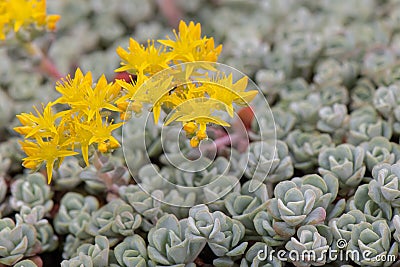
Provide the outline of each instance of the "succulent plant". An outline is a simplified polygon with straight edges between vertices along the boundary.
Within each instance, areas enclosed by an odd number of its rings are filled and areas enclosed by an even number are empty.
[[[331,106],[326,106],[322,107],[319,111],[319,119],[317,123],[317,129],[321,131],[321,132],[330,133],[334,142],[337,143],[341,143],[345,135],[348,122],[348,118],[347,109],[346,105],[336,103]]]
[[[295,115],[288,111],[287,111],[280,107],[275,106],[271,108],[273,120],[268,116],[259,116],[254,119],[251,126],[252,131],[248,133],[252,140],[258,140],[270,138],[275,139],[275,135],[277,140],[283,140],[287,135],[294,127],[296,123],[296,119]]]
[[[400,184],[400,163],[391,165],[384,163],[375,166],[372,171],[373,180],[369,182],[368,187],[368,194],[373,201],[377,203],[385,214],[387,218],[392,218],[392,208],[400,208],[400,192],[399,188]]]
[[[308,267],[312,265],[315,266],[324,266],[327,261],[327,252],[333,239],[329,235],[329,230],[327,226],[323,225],[316,226],[312,225],[305,225],[300,227],[297,231],[297,238],[293,237],[286,243],[285,248],[289,251],[294,255],[300,255],[300,257],[293,259],[291,259],[296,267]],[[293,253],[294,251],[297,253]],[[313,254],[306,254],[311,253]]]
[[[165,196],[161,190],[156,190],[152,192],[152,196],[142,190],[138,185],[129,185],[127,186],[121,186],[119,189],[119,194],[122,200],[123,200],[133,207],[134,210],[143,217],[142,226],[148,231],[164,213],[161,208],[161,204],[160,200]]]
[[[21,209],[19,214],[16,214],[16,223],[17,225],[26,223],[32,225],[35,229],[37,234],[37,238],[40,243],[41,248],[41,252],[53,251],[57,248],[58,244],[58,237],[54,233],[53,227],[51,225],[48,220],[44,218],[45,216],[45,208],[42,206],[36,206],[33,208],[31,208],[24,206]]]
[[[350,114],[349,127],[349,132],[347,138],[347,142],[356,145],[369,140],[377,136],[382,136],[388,139],[390,139],[392,135],[392,128],[390,124],[380,118],[375,110],[372,106],[368,105],[355,110]]]
[[[261,90],[268,99],[269,102],[273,102],[276,98],[279,92],[280,87],[281,87],[285,80],[285,76],[284,71],[280,70],[260,69],[262,70],[258,70],[255,77],[256,81],[259,86]]]
[[[32,225],[23,223],[21,224],[15,225],[14,221],[9,218],[0,219],[0,242],[1,246],[0,259],[0,263],[6,265],[13,265],[20,260],[25,257],[36,255],[41,249],[39,241],[37,239],[37,234],[35,229]]]
[[[277,221],[277,220],[273,218],[271,214],[265,211],[260,211],[254,218],[253,223],[254,221],[254,226],[256,231],[261,237],[263,241],[264,242],[269,246],[275,247],[278,246],[284,245],[289,238],[290,237],[283,237],[278,234],[277,233],[274,229],[274,225]]]
[[[65,241],[63,245],[63,251],[62,255],[63,259],[71,259],[81,255],[78,255],[77,251],[80,246],[84,244],[92,244],[94,241],[93,237],[87,238],[88,239],[83,239],[76,237],[72,234],[68,234],[65,239]],[[79,264],[76,266],[80,266]],[[82,258],[87,258],[85,257],[84,257]]]
[[[297,169],[308,172],[313,170],[318,163],[318,155],[322,149],[332,146],[332,142],[330,136],[326,134],[306,133],[296,130],[290,133],[287,138],[286,142],[288,146],[294,163],[294,167]]]
[[[89,234],[93,236],[97,236],[101,235],[107,237],[110,244],[110,246],[114,246],[119,240],[119,239],[123,234],[128,235],[133,233],[141,224],[141,217],[133,214],[133,208],[120,199],[115,199],[91,214],[91,218],[88,224],[85,225],[85,231]]]
[[[387,211],[384,212],[381,208],[378,203],[374,202],[369,195],[368,183],[363,185],[359,186],[355,193],[353,198],[349,201],[347,206],[347,210],[359,210],[363,212],[368,222],[373,222],[379,219],[385,219],[390,220],[393,218],[386,215],[392,215],[396,209],[391,208]]]
[[[315,73],[313,79],[314,82],[319,85],[331,85],[344,84],[347,88],[351,87],[355,80],[359,72],[359,67],[357,63],[353,61],[346,61],[340,62],[334,58],[329,58],[319,62]]]
[[[115,213],[115,217],[114,222],[111,228],[112,228],[113,232],[119,233],[124,236],[130,236],[134,234],[135,230],[139,228],[141,226],[142,222],[142,217],[138,214],[134,212],[132,207],[129,205],[124,204],[116,208]]]
[[[6,201],[5,201],[8,189],[8,186],[4,177],[2,176],[0,176],[0,219],[2,216],[2,211],[6,208],[8,208],[5,206],[8,206],[6,202],[5,204]]]
[[[364,161],[369,171],[372,171],[373,167],[378,164],[383,163],[394,164],[400,160],[400,145],[392,142],[383,137],[375,137],[370,140],[359,145],[364,148],[365,152],[365,157]]]
[[[92,196],[87,196],[85,197],[80,194],[72,192],[66,193],[61,200],[59,210],[54,220],[54,227],[57,233],[62,234],[73,233],[83,238],[87,237],[87,233],[85,231],[85,227],[89,222],[91,213],[97,210],[99,206],[99,204],[96,198]]]
[[[122,242],[117,245],[114,250],[115,257],[119,264],[118,266],[125,267],[147,267],[148,258],[146,244],[142,237],[138,235],[132,235],[134,236],[129,236],[125,238]]]
[[[329,174],[338,179],[340,189],[339,194],[345,195],[349,193],[351,190],[356,188],[361,182],[364,177],[366,167],[364,164],[364,149],[361,147],[355,147],[350,144],[342,144],[336,147],[328,148],[321,151],[318,158],[319,166],[320,166],[319,171],[320,175],[325,175]]]
[[[245,174],[248,179],[255,179],[265,183],[269,182],[271,183],[275,183],[292,177],[294,170],[287,146],[283,141],[268,140],[266,141],[252,142],[248,149],[248,153],[243,154],[239,164],[241,164]]]
[[[398,242],[400,242],[400,216],[398,215],[394,215],[396,216],[393,216],[392,224],[394,229],[393,238]]]
[[[255,232],[253,220],[259,211],[266,209],[266,202],[269,198],[268,192],[265,184],[255,184],[259,187],[253,188],[254,192],[250,192],[251,181],[246,181],[242,186],[240,192],[236,192],[230,193],[226,196],[225,201],[225,206],[232,218],[237,220],[241,222],[245,227],[247,234],[254,234]]]
[[[295,128],[301,130],[305,132],[311,132],[316,128],[317,122],[319,118],[318,113],[320,108],[323,103],[320,94],[316,93],[308,94],[307,99],[294,101],[289,104],[289,111],[296,116],[296,123]]]
[[[79,185],[82,181],[80,177],[81,171],[82,173],[83,168],[80,166],[79,161],[76,157],[67,157],[61,164],[60,166],[55,173],[54,178],[55,183],[57,189],[72,189]]]
[[[370,105],[373,103],[373,98],[375,91],[375,86],[370,79],[364,77],[364,78],[359,79],[356,83],[355,87],[351,90],[351,109],[354,110],[363,106]]]
[[[354,226],[351,234],[351,238],[346,250],[351,251],[355,251],[358,253],[350,253],[351,260],[360,265],[375,266],[391,266],[393,263],[393,259],[396,259],[398,255],[398,242],[392,242],[391,232],[385,220],[378,220],[372,223],[362,222]],[[385,261],[380,261],[379,257],[388,259]]]
[[[297,227],[303,225],[313,225],[321,223],[325,220],[327,207],[335,200],[338,188],[338,183],[336,179],[332,177],[324,177],[324,179],[317,175],[307,175],[301,178],[295,178],[290,181],[283,181],[277,184],[274,190],[274,197],[266,202],[268,211],[276,221],[272,223],[274,231],[280,236],[284,238],[290,237],[294,235]]]
[[[94,266],[105,267],[109,266],[109,259],[110,255],[109,244],[107,238],[99,235],[95,239],[95,244],[84,244],[79,247],[77,252],[78,256],[75,257],[68,260],[64,260],[61,264],[62,267],[85,266]]]
[[[337,246],[338,240],[343,239],[347,242],[349,242],[351,238],[351,234],[355,226],[363,222],[367,221],[365,216],[363,212],[358,210],[352,210],[348,212],[337,218],[335,218],[329,221],[330,230],[332,231],[333,237],[336,242],[332,242],[332,249],[340,250],[341,248]]]
[[[159,219],[155,227],[150,230],[148,234],[148,245],[147,249],[149,259],[150,257],[149,267],[162,266],[191,267],[196,266],[193,262],[202,250],[206,243],[205,238],[197,238],[191,237],[186,235],[188,224],[187,220],[185,219],[179,221],[173,214],[167,214]]]
[[[80,178],[84,181],[86,190],[90,193],[94,194],[103,193],[109,190],[113,189],[119,185],[123,185],[127,184],[130,178],[129,172],[126,167],[122,165],[119,159],[112,156],[108,157],[102,156],[98,156],[96,153],[93,160],[95,162],[80,173]]]
[[[245,256],[245,258],[243,258],[241,262],[240,267],[280,267],[282,266],[282,262],[278,260],[275,256],[270,256],[271,251],[267,244],[260,242],[256,242],[255,244],[250,247]]]
[[[53,193],[47,183],[45,178],[42,174],[38,173],[33,173],[16,180],[11,186],[11,193],[10,204],[13,209],[19,211],[22,206],[33,207],[41,205],[45,208],[46,212],[51,210],[53,206],[53,202],[52,197]]]
[[[281,101],[286,101],[290,102],[292,101],[296,101],[299,99],[304,99],[311,91],[311,90],[307,82],[302,78],[297,78],[292,80],[291,80],[286,84],[283,86],[279,92],[279,94]]]
[[[378,88],[375,92],[374,96],[373,101],[374,106],[379,113],[386,119],[390,118],[393,114],[400,100],[400,89],[398,84],[392,84],[388,86],[382,86]]]
[[[245,233],[245,228],[240,222],[227,216],[223,212],[217,211],[211,213],[205,204],[192,207],[189,211],[188,224],[188,230],[190,234],[196,237],[204,237],[208,245],[216,256],[221,257],[235,257],[243,254],[247,247],[248,242],[241,242]]]

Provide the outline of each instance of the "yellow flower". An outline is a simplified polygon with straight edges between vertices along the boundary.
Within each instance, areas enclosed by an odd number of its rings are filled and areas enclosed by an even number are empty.
[[[242,78],[235,83],[233,83],[232,78],[232,73],[228,76],[223,76],[219,78],[212,80],[207,79],[203,79],[202,87],[206,88],[207,93],[211,98],[221,102],[224,106],[231,117],[233,117],[234,108],[233,106],[234,102],[236,104],[245,106],[257,95],[258,91],[254,90],[249,91],[245,91],[247,86],[248,80],[246,76]]]
[[[13,128],[15,131],[23,135],[27,138],[34,137],[34,136],[43,137],[53,136],[57,134],[57,131],[55,123],[56,119],[62,116],[64,112],[54,114],[51,108],[54,104],[50,101],[44,108],[42,115],[35,106],[34,108],[38,116],[31,114],[23,113],[17,116],[23,126]]]
[[[120,92],[120,86],[116,83],[108,83],[104,75],[101,76],[93,89],[92,86],[92,75],[90,71],[85,75],[83,75],[82,71],[78,68],[75,73],[75,77],[73,79],[69,76],[67,76],[66,80],[62,80],[62,82],[58,82],[55,89],[63,95],[54,102],[57,103],[70,105],[73,111],[76,111],[87,116],[87,120],[91,120],[95,115],[99,115],[102,109],[113,111],[120,111],[117,107],[111,104],[116,100]]]
[[[56,22],[60,19],[60,15],[46,15],[46,0],[2,0],[2,3],[0,3],[0,40],[4,40],[8,32],[12,30],[12,31],[17,32],[24,27],[28,28],[32,26],[39,28],[46,26],[50,31],[55,29]]]
[[[192,126],[196,125],[198,128],[195,138],[191,140],[191,145],[196,144],[196,142],[207,138],[206,130],[206,126],[211,123],[222,126],[230,126],[229,124],[213,114],[213,113],[218,102],[211,99],[205,98],[197,98],[183,102],[181,105],[177,106],[172,115],[168,119],[165,123],[166,126],[175,121],[181,122],[184,126],[185,131],[185,126],[189,130],[188,134],[192,134],[194,130]]]
[[[89,145],[96,143],[98,144],[105,143],[110,145],[110,148],[115,148],[119,146],[119,142],[112,135],[112,131],[120,127],[123,123],[112,124],[112,123],[107,124],[107,122],[103,122],[102,118],[98,117],[97,116],[94,120],[89,123],[85,125],[82,125],[83,128],[92,133],[92,136],[89,141]],[[109,119],[107,118],[104,120],[106,121]]]
[[[135,74],[138,73],[142,73],[152,75],[168,67],[168,63],[170,60],[170,56],[165,52],[165,48],[161,47],[157,48],[154,45],[154,41],[148,41],[147,47],[145,47],[137,42],[137,41],[131,38],[129,46],[128,51],[124,50],[122,47],[118,47],[116,51],[122,60],[121,67],[115,70],[117,72],[127,71]]]
[[[62,96],[57,99],[54,103],[67,104],[73,107],[79,107],[84,96],[84,92],[88,90],[87,88],[92,86],[92,76],[91,72],[87,72],[84,76],[82,72],[79,68],[75,72],[74,79],[69,74],[65,79],[61,79],[61,82],[57,82],[56,89]]]
[[[184,21],[180,21],[179,28],[179,34],[174,29],[175,40],[171,40],[167,35],[168,40],[158,40],[158,42],[170,48],[171,49],[170,53],[172,58],[176,61],[190,62],[199,61],[209,61],[216,62],[218,57],[222,50],[222,45],[217,46],[219,47],[214,47],[214,38],[201,37],[201,27],[200,23],[195,24],[191,21],[188,26]]]
[[[27,168],[33,169],[37,169],[44,163],[46,163],[46,167],[48,179],[48,183],[50,183],[52,178],[52,172],[56,159],[60,164],[64,158],[68,156],[72,156],[77,154],[76,152],[69,150],[65,149],[64,145],[59,143],[59,138],[56,136],[45,142],[42,138],[36,138],[36,142],[26,141],[21,142],[22,148],[27,155],[27,157],[23,159],[23,166]]]

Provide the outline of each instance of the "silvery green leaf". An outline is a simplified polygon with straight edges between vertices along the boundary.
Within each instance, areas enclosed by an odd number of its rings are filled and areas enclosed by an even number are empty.
[[[38,267],[33,261],[29,260],[23,260],[21,261],[20,261],[13,266],[15,267]]]
[[[61,200],[59,210],[54,220],[54,227],[57,233],[62,234],[72,233],[72,229],[74,229],[74,234],[76,234],[76,226],[80,225],[84,229],[89,220],[91,213],[98,209],[99,205],[98,201],[95,197],[91,196],[87,196],[85,197],[78,193],[73,192],[69,192],[65,194]],[[70,226],[71,224],[75,226]],[[87,218],[86,220],[83,218]]]
[[[369,171],[372,171],[373,167],[378,164],[383,163],[393,164],[400,160],[400,145],[389,141],[389,140],[383,137],[375,137],[370,140],[359,145],[364,148],[365,152],[366,152],[364,161]]]
[[[354,190],[361,182],[364,177],[365,172],[366,168],[364,164],[364,157],[365,153],[363,147],[355,147],[350,144],[342,144],[335,147],[327,148],[321,151],[318,158],[319,166],[320,166],[319,171],[322,175],[330,175],[334,177],[339,181],[340,195],[345,195],[349,193],[352,189]]]
[[[225,201],[225,206],[232,218],[237,220],[241,222],[249,233],[254,233],[255,229],[254,228],[253,220],[256,214],[260,211],[266,209],[266,202],[269,198],[266,186],[265,184],[260,184],[258,188],[254,192],[250,192],[249,189],[251,181],[248,181],[243,184],[240,192],[236,192],[230,193],[226,196]]]
[[[51,200],[53,193],[50,188],[45,178],[42,174],[38,173],[34,173],[25,176],[15,181],[11,186],[11,193],[10,204],[14,210],[19,211],[22,206],[35,207],[33,206],[41,205],[45,207],[46,211],[50,211],[53,206],[53,201]]]
[[[213,253],[219,257],[234,257],[243,254],[247,246],[247,242],[241,242],[245,234],[245,228],[240,222],[227,216],[223,212],[218,211],[211,213],[210,212],[207,206],[202,204],[193,207],[189,210],[188,225],[188,230],[190,235],[202,238],[206,240]]]
[[[366,218],[363,212],[358,210],[352,210],[348,212],[337,218],[335,218],[329,221],[330,230],[331,230],[335,241],[333,243],[333,249],[341,249],[337,247],[337,242],[339,239],[343,239],[347,242],[349,242],[351,238],[351,234],[353,230],[354,227],[358,224],[366,221]]]
[[[45,252],[48,251],[52,251],[57,248],[58,244],[58,238],[55,234],[52,226],[45,217],[45,208],[42,206],[35,206],[34,208],[30,208],[26,206],[23,206],[20,211],[20,213],[15,215],[16,219],[17,225],[25,223],[34,226],[37,233],[37,238],[40,243],[41,247],[41,251]]]
[[[167,265],[180,266],[182,267],[191,265],[206,244],[206,241],[202,239],[195,239],[185,235],[187,229],[188,223],[186,219],[179,221],[173,214],[167,214],[160,218],[154,228],[151,229],[148,235],[148,245],[147,249],[150,260],[149,265],[152,266],[156,266],[160,265],[163,266]]]
[[[256,118],[256,119],[252,121],[252,131],[248,133],[250,137],[255,140],[260,140],[261,137],[266,138],[275,138],[275,133],[278,140],[283,140],[287,135],[294,127],[296,123],[296,117],[291,112],[283,110],[282,108],[275,106],[271,108],[273,117],[273,120],[267,116],[260,116]]]
[[[317,123],[317,129],[323,132],[330,133],[332,136],[333,141],[337,144],[341,143],[346,133],[349,117],[347,113],[347,109],[346,105],[334,103],[333,106],[326,106],[322,107],[319,111],[319,119]]]
[[[329,260],[327,257],[326,252],[329,248],[329,244],[327,238],[320,234],[320,233],[316,227],[312,225],[307,225],[305,226],[301,226],[297,231],[297,238],[293,237],[286,243],[285,248],[289,251],[297,251],[298,255],[305,255],[301,253],[303,253],[306,251],[311,251],[315,253],[316,257],[307,257],[296,259],[292,262],[296,266],[307,266],[316,265],[318,266],[323,265]]]
[[[295,168],[306,172],[311,171],[314,169],[318,162],[318,153],[325,148],[332,146],[332,142],[330,136],[326,134],[309,133],[305,133],[297,130],[291,132],[288,136],[286,140]]]
[[[278,260],[275,256],[271,255],[271,247],[270,247],[265,243],[260,242],[256,242],[255,244],[250,247],[245,256],[245,258],[243,258],[241,262],[240,267],[278,267],[282,266],[282,262]]]
[[[84,244],[79,247],[77,251],[77,252],[79,256],[82,252],[84,255],[88,255],[91,259],[93,266],[106,267],[110,265],[108,265],[109,259],[109,254],[110,252],[109,247],[109,243],[107,237],[99,235],[95,237],[95,243],[93,244]]]
[[[399,178],[400,176],[400,164],[396,164],[392,165],[386,163],[375,165],[372,171],[372,175],[374,179],[368,184],[368,194],[372,200],[378,204],[381,207],[387,218],[392,218],[392,208],[400,208],[400,192],[399,188],[400,182]]]
[[[365,215],[368,222],[373,222],[379,219],[386,219],[391,220],[393,212],[393,210],[389,204],[389,210],[383,211],[381,207],[370,198],[369,194],[368,183],[363,185],[359,186],[354,195],[354,198],[348,202],[349,210],[358,210],[362,211]],[[391,217],[386,217],[389,215]]]
[[[82,252],[77,256],[68,260],[65,260],[61,262],[61,267],[94,267],[94,265],[90,256],[86,255]]]
[[[260,211],[255,217],[253,221],[255,229],[257,232],[262,238],[264,242],[270,246],[274,247],[283,245],[288,239],[287,237],[280,236],[275,230],[273,226],[276,222],[276,219],[273,218],[270,213],[269,213],[265,211]]]
[[[350,256],[353,261],[360,265],[370,265],[370,258],[387,256],[388,261],[374,261],[375,266],[390,266],[394,263],[390,259],[396,258],[398,253],[398,243],[392,241],[391,232],[387,223],[385,220],[378,220],[372,223],[362,222],[354,226],[351,234],[351,238],[346,251],[356,251],[362,255],[368,255],[368,258],[354,256],[357,254],[350,253]],[[394,255],[396,256],[389,256]]]
[[[118,228],[115,227],[115,221],[116,217],[119,213],[124,211],[117,208],[127,204],[120,199],[115,199],[91,214],[91,219],[88,224],[85,225],[85,231],[89,234],[95,237],[101,235],[107,237],[111,247],[118,242],[118,238],[122,236]],[[131,224],[135,227],[140,225],[133,224]]]
[[[148,259],[147,253],[146,244],[142,237],[139,236],[139,235],[127,236],[121,243],[120,243],[115,247],[114,252],[116,258],[121,267],[147,267],[147,263]]]
[[[291,159],[289,155],[287,145],[282,141],[267,140],[263,142],[252,142],[248,149],[248,153],[242,155],[240,162],[247,178],[251,179],[255,179],[265,183],[269,182],[274,183],[290,178],[293,174],[293,167]]]
[[[378,115],[373,107],[368,105],[357,109],[353,111],[350,115],[349,128],[349,132],[347,138],[347,142],[352,144],[357,145],[363,142],[368,141],[377,136],[382,136],[390,139],[392,135],[392,126],[386,121],[382,120]]]
[[[131,206],[126,204],[123,204],[115,209],[115,218],[112,226],[112,230],[117,233],[119,233],[124,236],[130,236],[134,234],[136,229],[137,229],[141,226],[142,222],[142,217],[138,214],[134,212],[132,207]]]
[[[142,227],[148,231],[148,228],[153,226],[153,225],[164,213],[161,208],[161,201],[164,197],[164,193],[160,190],[154,190],[150,195],[146,192],[141,189],[138,185],[130,185],[126,186],[121,186],[119,189],[119,194],[123,200],[132,206],[137,213],[143,216]]]
[[[79,160],[75,157],[68,157],[64,159],[64,160],[56,171],[53,179],[57,189],[61,189],[64,190],[68,189],[72,189],[79,185],[82,181],[80,178],[80,173],[81,173],[83,169],[79,164]]]
[[[305,132],[309,132],[315,130],[318,119],[318,112],[321,107],[322,103],[321,95],[317,93],[313,93],[308,95],[306,99],[294,101],[289,104],[289,111],[296,116],[296,123],[295,127]]]
[[[63,259],[71,259],[77,256],[78,256],[77,250],[81,245],[86,244],[91,244],[94,242],[94,238],[81,239],[77,237],[76,237],[72,234],[68,234],[65,239],[65,241],[63,245],[63,251],[62,255]],[[79,266],[79,265],[80,264],[76,265]]]
[[[33,256],[40,252],[41,248],[39,241],[37,239],[37,233],[35,229],[31,224],[21,223],[17,225],[9,218],[5,218],[0,220],[0,240],[1,254],[0,263],[6,265],[13,265],[17,262],[23,258]]]
[[[371,105],[373,102],[373,96],[375,92],[375,85],[369,79],[365,78],[362,78],[357,81],[356,86],[352,89],[351,94],[351,101],[350,105],[352,110],[354,110],[363,106],[367,105]]]
[[[374,95],[373,102],[374,106],[377,110],[383,117],[387,119],[388,118],[392,115],[394,110],[398,105],[400,101],[400,89],[398,85],[399,84],[393,84],[386,87],[382,86],[377,89]]]

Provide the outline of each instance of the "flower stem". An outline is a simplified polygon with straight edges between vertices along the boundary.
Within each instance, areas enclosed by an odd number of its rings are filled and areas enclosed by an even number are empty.
[[[31,42],[30,43],[26,43],[24,46],[29,55],[33,57],[33,58],[37,58],[39,62],[38,66],[38,70],[49,77],[50,77],[55,80],[59,80],[63,77],[55,65],[45,53],[35,44]]]

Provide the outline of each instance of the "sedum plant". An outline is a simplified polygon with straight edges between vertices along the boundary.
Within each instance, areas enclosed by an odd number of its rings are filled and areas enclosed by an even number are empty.
[[[241,242],[244,236],[245,230],[244,226],[240,221],[233,219],[218,211],[211,213],[206,205],[193,206],[189,211],[188,224],[188,232],[195,237],[203,237],[214,254],[219,257],[235,257],[244,254],[247,247],[248,242]]]
[[[278,267],[282,266],[282,262],[275,257],[276,256],[269,257],[268,254],[270,247],[267,246],[267,244],[260,242],[256,242],[254,245],[249,248],[245,256],[242,260],[240,266],[241,267],[252,267],[250,266],[259,267]],[[260,252],[261,251],[265,254],[259,254]],[[257,256],[261,255],[261,257]]]
[[[348,251],[357,251],[357,254],[350,254],[351,259],[356,263],[360,265],[387,266],[391,266],[398,253],[398,243],[392,241],[391,231],[385,220],[378,220],[372,223],[362,222],[354,226],[353,230],[351,234],[351,238],[347,248]],[[388,261],[378,261],[379,257],[384,258],[386,256]]]
[[[245,174],[248,179],[254,179],[266,183],[276,183],[289,178],[292,176],[294,171],[291,158],[287,146],[283,141],[268,140],[261,142],[252,142],[248,149],[248,153],[244,154],[243,155],[240,161]]]
[[[391,218],[392,216],[391,212],[392,208],[400,208],[400,192],[399,187],[400,179],[399,181],[400,173],[400,164],[395,164],[391,165],[383,163],[375,166],[372,171],[372,175],[374,179],[368,184],[368,194],[373,201],[377,203],[385,214],[387,218]]]
[[[305,133],[297,130],[291,132],[288,136],[286,140],[294,165],[295,169],[297,169],[308,172],[312,171],[316,166],[318,162],[318,155],[323,148],[330,147],[332,142],[330,136],[326,134],[309,133]]]
[[[355,189],[361,182],[364,176],[366,170],[366,166],[364,164],[364,159],[365,153],[363,147],[355,147],[350,144],[343,144],[336,147],[328,148],[324,149],[319,155],[318,159],[319,165],[319,173],[324,176],[325,175],[331,175],[337,179],[338,179],[340,189],[339,194],[344,195],[348,194],[350,191]]]
[[[41,250],[40,243],[37,238],[37,233],[35,229],[32,225],[24,223],[16,225],[13,220],[9,218],[0,219],[0,234],[1,254],[0,263],[6,265],[13,265],[22,259],[22,258],[36,255]]]
[[[291,252],[295,251],[297,255],[301,255],[299,258],[294,260],[293,263],[296,267],[323,266],[326,264],[327,260],[326,252],[330,248],[331,236],[329,236],[329,228],[324,225],[317,226],[311,225],[306,225],[300,227],[297,231],[297,238],[293,237],[286,243],[285,248]],[[315,254],[315,258],[314,256],[307,257],[306,251],[311,251]]]
[[[383,137],[375,137],[370,140],[359,145],[364,148],[365,152],[365,157],[364,161],[369,171],[372,171],[375,165],[382,163],[395,164],[400,158],[400,145],[390,141]]]
[[[206,241],[202,238],[195,238],[187,235],[188,223],[187,219],[179,220],[172,214],[167,214],[160,218],[154,228],[151,229],[148,234],[148,245],[147,249],[150,260],[149,262],[149,266],[161,266],[194,267],[195,265],[193,262],[206,244]]]
[[[112,267],[116,266],[129,267],[147,267],[148,257],[147,251],[146,244],[144,240],[141,236],[137,235],[127,237],[120,243],[114,248],[115,257],[119,265],[115,265],[111,264]]]
[[[45,178],[42,174],[38,173],[34,173],[25,176],[21,179],[16,180],[11,187],[11,193],[10,204],[13,209],[18,211],[24,206],[30,207],[34,207],[38,205],[42,205],[45,209],[46,212],[50,211],[53,207],[53,202],[52,198],[53,194],[50,187],[46,183]]]

